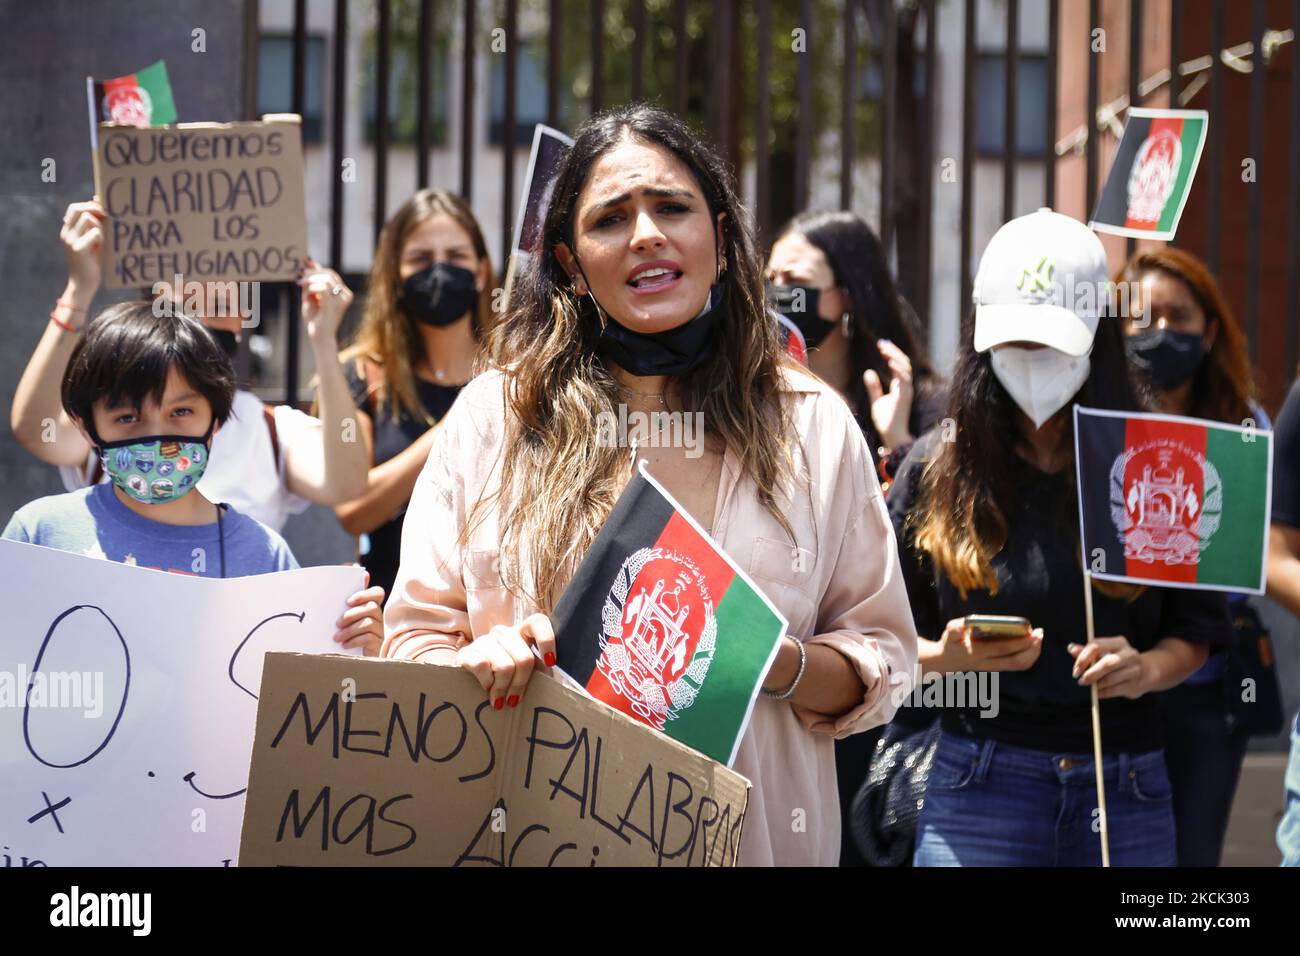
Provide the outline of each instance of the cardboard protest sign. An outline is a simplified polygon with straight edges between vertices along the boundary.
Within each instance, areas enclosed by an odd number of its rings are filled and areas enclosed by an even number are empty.
[[[300,117],[290,114],[265,117],[262,121],[224,124],[200,123],[153,129],[101,123],[94,161],[96,192],[109,216],[104,280],[108,288],[150,287],[157,282],[193,281],[288,280],[294,278],[306,254],[306,226]]]
[[[644,460],[616,503],[552,613],[553,631],[567,637],[557,646],[558,664],[595,698],[717,760],[732,764],[763,680],[775,658],[788,621],[743,570],[725,552],[646,470]]]
[[[545,866],[634,865],[655,866],[714,866],[735,864],[750,785],[744,778],[546,676],[534,674],[518,707],[493,710],[477,680],[460,668],[401,661],[270,653],[266,658],[239,858],[240,865]]]
[[[263,656],[267,650],[338,651],[333,629],[349,595],[361,587],[364,571],[355,567],[324,567],[222,580],[152,570],[0,539],[0,596],[8,620],[0,633],[0,841],[13,865],[232,865],[236,857]]]
[[[1272,481],[1272,432],[1179,416],[1115,412],[1076,406],[1074,411],[1081,536],[1085,564],[1095,578],[1172,587],[1264,593]]]
[[[535,124],[534,136],[514,231],[514,254],[531,254],[537,250],[541,241],[541,231],[554,186],[554,180],[563,157],[574,142],[572,138],[553,128],[542,124]]]
[[[1128,112],[1128,119],[1114,161],[1089,225],[1096,231],[1131,237],[1164,240],[1173,239],[1190,190],[1206,138],[1209,114],[1205,111],[1131,108]]]

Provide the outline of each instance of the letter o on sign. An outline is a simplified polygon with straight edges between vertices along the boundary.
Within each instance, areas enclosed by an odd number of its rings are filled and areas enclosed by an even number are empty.
[[[126,706],[130,682],[130,654],[120,630],[101,608],[90,605],[78,605],[63,612],[54,620],[40,645],[24,699],[23,731],[25,744],[34,758],[50,768],[65,769],[87,763],[106,747],[118,727]],[[77,686],[75,682],[94,678],[96,674],[103,675],[97,687],[121,686],[117,710],[107,731],[102,731],[103,720],[88,720],[83,710],[90,704],[87,695],[98,688]],[[76,703],[70,708],[68,700],[56,699],[75,688]],[[109,712],[103,701],[97,701],[103,719]],[[42,752],[51,749],[64,751],[56,754]]]

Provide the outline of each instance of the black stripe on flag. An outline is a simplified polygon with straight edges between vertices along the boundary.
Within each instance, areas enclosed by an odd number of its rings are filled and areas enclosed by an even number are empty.
[[[1148,136],[1152,122],[1151,117],[1131,117],[1126,124],[1120,144],[1096,207],[1090,221],[1123,227],[1127,224],[1128,202],[1127,188],[1129,173],[1140,149]]]
[[[603,630],[602,610],[623,561],[639,548],[653,546],[674,514],[673,505],[637,471],[629,482],[583,559],[551,616],[551,621],[556,636],[558,665],[575,679],[585,685],[596,667],[600,654],[599,640]]]
[[[1126,443],[1127,419],[1120,417],[1089,415],[1079,408],[1077,443],[1079,459],[1079,492],[1081,505],[1084,560],[1089,570],[1114,575],[1124,575],[1126,567],[1124,549],[1110,511],[1111,469],[1117,457],[1123,452]],[[1094,551],[1099,548],[1104,551],[1104,565],[1096,566]]]

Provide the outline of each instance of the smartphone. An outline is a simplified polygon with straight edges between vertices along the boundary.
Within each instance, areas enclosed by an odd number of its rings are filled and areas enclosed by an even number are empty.
[[[971,636],[976,639],[992,640],[1025,637],[1032,631],[1030,621],[1024,617],[1014,616],[972,614],[965,617],[965,625],[971,632]]]

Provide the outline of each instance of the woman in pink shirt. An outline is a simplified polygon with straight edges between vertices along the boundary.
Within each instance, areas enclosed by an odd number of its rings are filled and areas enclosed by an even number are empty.
[[[556,641],[547,617],[639,460],[757,582],[790,622],[732,767],[754,784],[741,841],[741,864],[833,865],[839,857],[840,827],[832,740],[888,721],[911,683],[916,663],[916,637],[890,523],[864,440],[843,400],[824,383],[789,362],[764,311],[761,273],[746,219],[723,164],[678,118],[652,108],[633,106],[588,120],[559,170],[535,261],[520,277],[493,351],[503,362],[468,385],[443,423],[413,494],[403,533],[400,567],[385,617],[385,655],[466,668],[477,677],[496,708],[517,706],[533,671],[554,664]],[[632,444],[633,424],[665,411],[690,416],[703,430],[676,429],[679,441]],[[616,443],[598,423],[612,415],[630,426]]]

